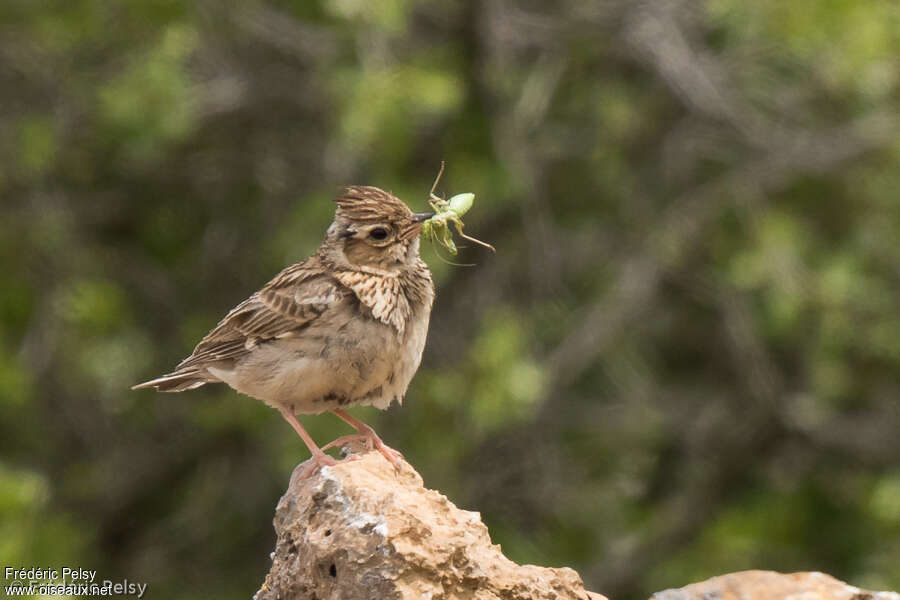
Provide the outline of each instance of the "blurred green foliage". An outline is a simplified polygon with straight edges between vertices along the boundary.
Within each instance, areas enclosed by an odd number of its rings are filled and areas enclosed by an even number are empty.
[[[428,243],[422,248],[439,286],[425,361],[401,408],[356,411],[460,507],[482,511],[495,539],[514,560],[575,567],[591,588],[623,600],[736,569],[820,570],[871,588],[900,588],[900,67],[900,9],[894,0],[718,0],[442,3],[433,0],[188,2],[165,0],[35,2],[12,0],[0,5],[0,268],[0,565],[82,566],[107,577],[144,581],[159,598],[245,598],[258,587],[268,567],[273,508],[304,448],[275,412],[220,386],[172,396],[128,391],[129,385],[171,369],[226,311],[282,268],[314,251],[331,219],[331,199],[342,184],[371,184],[390,189],[421,211],[441,159],[449,164],[440,193],[475,192],[466,231],[497,246],[497,255],[465,248],[456,267]],[[321,444],[347,431],[338,419],[326,415],[303,419]]]

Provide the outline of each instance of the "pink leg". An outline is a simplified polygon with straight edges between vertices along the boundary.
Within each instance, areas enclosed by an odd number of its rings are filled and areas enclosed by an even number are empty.
[[[355,418],[340,408],[330,411],[353,427],[363,436],[368,439],[371,443],[394,467],[398,471],[400,471],[403,459],[403,455],[399,452],[387,446],[372,428],[364,423]]]
[[[299,435],[307,446],[311,453],[313,464],[304,471],[300,476],[303,478],[308,477],[321,467],[326,466],[332,466],[338,464],[337,460],[326,454],[319,448],[290,410],[282,408],[280,410],[282,415],[291,425]]]

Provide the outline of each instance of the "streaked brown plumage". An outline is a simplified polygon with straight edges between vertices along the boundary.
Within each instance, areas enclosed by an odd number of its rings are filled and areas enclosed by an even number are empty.
[[[431,214],[414,214],[400,199],[375,187],[351,186],[336,201],[339,208],[322,244],[313,256],[282,271],[266,285],[228,313],[172,373],[138,385],[132,389],[151,387],[164,392],[179,392],[222,381],[238,391],[261,400],[280,411],[307,444],[313,456],[313,467],[336,463],[315,444],[294,416],[331,411],[354,427],[364,439],[398,467],[399,453],[387,447],[372,429],[343,411],[344,406],[373,405],[384,410],[393,401],[401,402],[410,381],[418,367],[424,346],[434,293],[430,272],[418,254],[421,225]]]

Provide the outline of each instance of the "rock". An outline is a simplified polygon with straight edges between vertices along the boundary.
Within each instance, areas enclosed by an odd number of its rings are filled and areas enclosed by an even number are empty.
[[[369,452],[356,460],[325,468],[306,480],[293,475],[288,489],[278,504],[274,521],[277,537],[272,566],[254,600],[388,600],[392,599],[473,600],[606,600],[603,596],[587,592],[578,574],[570,568],[547,568],[516,564],[505,557],[498,545],[493,545],[479,514],[458,509],[442,494],[424,487],[421,477],[406,462],[400,474],[378,453]]]
[[[502,554],[500,547],[492,543],[478,513],[461,510],[440,493],[424,488],[422,479],[407,462],[399,474],[379,453],[369,452],[355,460],[324,469],[305,480],[296,476],[307,464],[299,465],[277,507],[274,522],[277,540],[271,569],[254,599],[264,600],[607,600],[604,596],[586,591],[578,574],[571,569],[516,565]],[[784,574],[768,571],[747,571],[715,577],[706,581],[656,593],[650,600],[900,600],[900,593],[865,591],[818,572]]]
[[[654,594],[651,600],[838,600],[900,600],[900,594],[889,592],[869,592],[844,583],[826,574],[815,572],[807,572],[784,574],[771,571],[752,570],[720,576],[681,588],[667,590]]]

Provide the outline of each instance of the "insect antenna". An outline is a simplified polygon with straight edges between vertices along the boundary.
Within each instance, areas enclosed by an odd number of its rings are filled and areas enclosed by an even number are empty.
[[[442,160],[441,162],[439,171],[435,179],[431,189],[429,193],[429,197],[433,200],[439,200],[440,198],[435,195],[435,191],[439,181],[444,171],[445,167],[445,161]]]

